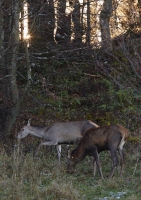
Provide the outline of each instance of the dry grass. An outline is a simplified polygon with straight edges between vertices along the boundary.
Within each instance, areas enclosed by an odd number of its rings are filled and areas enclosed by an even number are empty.
[[[136,154],[131,155],[132,151],[128,151],[128,154],[126,156],[126,170],[123,179],[119,178],[117,173],[115,173],[115,177],[110,180],[106,178],[102,181],[97,173],[96,178],[92,177],[92,172],[91,159],[87,158],[81,163],[76,166],[76,170],[74,174],[70,175],[66,173],[65,159],[62,158],[62,164],[59,168],[56,156],[56,151],[52,151],[47,157],[41,151],[38,158],[33,159],[32,153],[22,154],[18,145],[11,154],[12,155],[7,155],[4,149],[1,149],[0,160],[0,199],[3,200],[20,200],[45,200],[43,199],[52,200],[90,200],[94,199],[98,200],[111,199],[129,199],[140,200],[141,192],[140,182],[141,180],[140,168],[141,162],[139,158],[137,164],[136,161],[137,159]],[[103,173],[105,176],[109,173],[111,161],[108,154],[106,153],[100,156],[103,168]]]

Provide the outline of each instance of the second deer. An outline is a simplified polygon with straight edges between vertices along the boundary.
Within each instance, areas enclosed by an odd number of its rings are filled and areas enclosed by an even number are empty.
[[[94,159],[94,164],[93,162],[94,170],[94,176],[95,174],[95,161],[98,168],[101,178],[103,178],[100,161],[99,158],[99,153],[103,151],[108,150],[110,151],[113,164],[109,177],[110,178],[112,177],[117,166],[119,161],[118,162],[118,157],[117,152],[118,150],[121,160],[121,176],[122,174],[124,163],[124,158],[123,147],[126,141],[129,134],[129,132],[126,128],[121,125],[117,124],[118,125],[109,125],[96,128],[93,128],[87,131],[82,139],[76,149],[75,149],[70,153],[68,155],[67,164],[67,168],[68,172],[72,172],[74,169],[75,165],[84,159],[86,155],[92,155]]]

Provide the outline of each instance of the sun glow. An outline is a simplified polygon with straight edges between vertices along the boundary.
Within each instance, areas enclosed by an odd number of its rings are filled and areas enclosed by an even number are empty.
[[[31,37],[29,34],[29,29],[28,22],[29,24],[28,17],[28,7],[29,5],[26,0],[25,0],[23,4],[23,12],[20,13],[20,25],[19,23],[20,31],[20,36],[19,36],[21,40],[26,41],[27,43],[28,48],[29,46],[29,40]]]
[[[24,40],[28,40],[30,37],[30,35],[28,33],[28,4],[25,0],[24,2],[23,13],[24,16],[23,21],[23,38]]]

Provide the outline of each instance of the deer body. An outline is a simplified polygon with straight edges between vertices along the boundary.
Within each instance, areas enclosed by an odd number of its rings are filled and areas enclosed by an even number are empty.
[[[121,158],[121,175],[122,173],[124,161],[123,146],[129,134],[129,131],[124,127],[118,124],[116,125],[103,126],[98,128],[93,129],[93,128],[87,131],[77,147],[77,148],[72,151],[68,156],[68,162],[67,160],[68,168],[68,172],[72,172],[76,164],[84,159],[86,155],[92,155],[94,158],[94,167],[96,162],[101,178],[103,178],[99,157],[99,153],[103,151],[108,150],[110,151],[112,160],[113,162],[113,166],[111,172],[109,176],[111,178],[118,164],[118,160],[117,151],[119,151],[119,154]],[[94,168],[94,176],[95,174],[95,166]]]
[[[58,122],[53,124],[49,126],[41,127],[35,126],[31,126],[29,121],[27,125],[22,128],[19,132],[16,138],[19,139],[21,139],[27,136],[27,135],[31,135],[45,139],[44,140],[38,147],[36,154],[39,150],[41,146],[46,145],[50,146],[55,145],[57,146],[58,158],[60,162],[61,152],[61,144],[68,144],[76,142],[82,138],[87,130],[93,127],[97,127],[99,126],[90,121],[86,120],[83,121],[79,121],[65,122]]]

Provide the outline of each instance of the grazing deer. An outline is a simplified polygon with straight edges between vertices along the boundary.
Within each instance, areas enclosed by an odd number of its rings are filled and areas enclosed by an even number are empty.
[[[58,156],[59,163],[60,162],[61,152],[61,144],[69,144],[74,143],[80,140],[84,135],[87,130],[93,127],[94,128],[98,127],[98,125],[88,120],[81,121],[63,122],[58,122],[53,124],[49,126],[40,127],[36,126],[31,126],[30,123],[31,119],[29,119],[27,125],[25,126],[19,131],[17,136],[16,137],[17,139],[21,139],[29,135],[32,135],[41,138],[43,138],[45,141],[40,144],[36,152],[36,155],[39,150],[41,146],[46,145],[51,146],[56,144]]]
[[[109,125],[96,128],[93,128],[87,131],[82,139],[76,149],[74,149],[71,153],[68,153],[67,166],[67,171],[71,173],[74,169],[75,165],[84,159],[86,155],[92,155],[94,159],[93,167],[94,167],[93,173],[95,176],[95,161],[98,168],[101,178],[103,178],[99,157],[99,153],[103,151],[108,150],[110,151],[112,160],[113,162],[113,166],[109,176],[110,179],[113,175],[116,168],[118,164],[118,160],[117,151],[117,149],[121,158],[121,176],[123,169],[124,161],[123,146],[129,134],[129,132],[126,128],[121,125],[117,124],[118,125]]]

